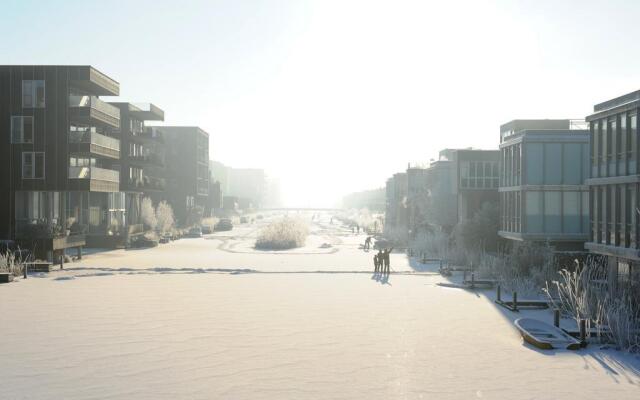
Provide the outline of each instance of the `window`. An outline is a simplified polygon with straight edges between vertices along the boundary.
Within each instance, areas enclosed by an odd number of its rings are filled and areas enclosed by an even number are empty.
[[[526,229],[528,233],[543,233],[543,212],[542,214],[543,206],[542,204],[543,200],[543,192],[535,191],[525,191],[525,207]]]
[[[564,233],[574,233],[578,234],[582,232],[581,225],[580,205],[580,200],[581,193],[576,191],[564,191],[562,197],[562,225]]]
[[[524,184],[537,185],[543,184],[543,174],[542,174],[544,163],[544,159],[543,144],[539,143],[528,143],[524,150],[526,154],[527,165],[526,166],[526,182],[523,182]]]
[[[44,152],[22,152],[22,179],[44,179],[45,175],[44,166],[45,157]]]
[[[558,143],[545,143],[543,149],[543,163],[538,165],[541,167],[544,165],[544,175],[542,183],[545,184],[556,184],[554,185],[562,184],[562,144]]]
[[[33,117],[29,116],[11,116],[11,143],[33,143]]]
[[[95,159],[90,158],[74,157],[70,157],[69,162],[70,167],[84,167],[95,166]]]
[[[561,219],[561,193],[557,191],[545,191],[543,196],[544,200],[544,232],[551,233],[558,233],[562,232]]]
[[[22,104],[23,108],[45,108],[45,80],[22,80]]]

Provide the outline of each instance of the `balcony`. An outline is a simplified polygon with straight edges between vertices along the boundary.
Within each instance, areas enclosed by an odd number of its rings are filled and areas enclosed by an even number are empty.
[[[149,153],[151,154],[147,154],[131,155],[127,156],[127,160],[137,165],[141,165],[145,166],[146,165],[158,167],[164,167],[164,161],[163,157],[158,154],[154,153]]]
[[[134,178],[128,179],[127,183],[130,190],[143,191],[163,191],[165,188],[165,180],[161,178],[157,178],[148,176],[144,176],[141,178]]]
[[[96,95],[115,96],[119,96],[119,83],[105,74],[90,66],[75,66],[70,68],[69,72],[72,86],[83,92],[90,93]]]
[[[118,128],[120,127],[120,109],[101,100],[95,96],[89,96],[69,95],[70,114],[72,119],[77,122],[84,123],[88,125],[100,124]]]
[[[115,170],[106,169],[90,166],[92,167],[69,167],[69,178],[71,190],[76,190],[98,192],[119,192],[119,171]]]
[[[139,119],[143,121],[164,121],[164,111],[158,107],[151,103],[139,103],[130,106],[130,112]]]
[[[71,131],[69,134],[69,142],[71,146],[71,152],[76,153],[92,154],[115,159],[120,159],[120,142],[118,139],[90,131]]]

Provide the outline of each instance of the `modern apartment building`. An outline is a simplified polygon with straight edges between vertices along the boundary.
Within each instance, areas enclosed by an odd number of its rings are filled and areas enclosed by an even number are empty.
[[[166,183],[165,190],[161,197],[171,204],[178,222],[181,226],[189,226],[198,222],[202,217],[210,215],[209,188],[209,134],[205,131],[198,127],[170,126],[154,127],[160,131],[165,141],[165,163],[171,167],[166,169]]]
[[[428,182],[428,169],[419,165],[409,165],[406,171],[407,177],[407,199],[406,203],[407,211],[408,234],[411,239],[415,238],[418,234],[426,228],[427,222],[425,212],[427,205],[427,199],[429,194],[427,182]]]
[[[589,239],[585,246],[592,252],[607,257],[611,287],[627,287],[640,285],[640,241],[638,236],[640,216],[638,201],[640,177],[638,162],[639,147],[638,132],[638,117],[640,109],[640,91],[636,91],[595,105],[593,113],[586,118],[589,123],[591,139],[591,152],[590,156],[591,176],[587,181],[590,192],[591,218]]]
[[[129,234],[133,234],[143,231],[141,216],[141,202],[144,197],[157,198],[157,193],[165,190],[165,153],[164,140],[161,131],[153,127],[145,127],[145,121],[164,121],[164,111],[153,104],[135,105],[130,103],[115,102],[111,103],[120,110],[121,119],[120,138],[121,142],[120,175],[120,190],[125,193],[126,220],[128,227]]]
[[[589,177],[589,134],[584,121],[562,120],[515,120],[502,125],[500,129],[501,174],[500,179],[500,236],[509,240],[544,242],[551,244],[555,249],[579,251],[583,249],[589,234],[589,202],[586,181]]]
[[[119,94],[119,83],[91,66],[0,66],[0,137],[2,141],[0,148],[0,187],[4,195],[0,197],[0,237],[38,241],[39,250],[62,251],[66,248],[84,245],[84,235],[102,235],[117,234],[125,223],[124,193],[119,192],[119,177],[120,142],[117,136],[120,126],[120,112],[118,108],[100,100],[99,96],[115,96]]]
[[[407,233],[407,229],[408,217],[406,201],[407,197],[407,173],[396,173],[386,181],[386,207],[385,216],[384,233],[388,235],[392,235],[399,239],[403,239]]]
[[[444,231],[450,232],[459,222],[472,218],[487,202],[497,206],[498,198],[497,192],[499,172],[499,150],[458,149],[445,149],[439,152],[439,160],[432,162],[427,171],[427,189],[428,195],[426,216],[428,223]]]

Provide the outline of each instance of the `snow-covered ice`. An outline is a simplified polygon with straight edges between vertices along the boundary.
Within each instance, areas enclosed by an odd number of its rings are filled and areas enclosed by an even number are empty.
[[[538,351],[523,343],[511,322],[515,315],[496,307],[486,294],[437,286],[445,279],[434,273],[411,274],[410,262],[401,254],[393,254],[392,267],[401,274],[392,274],[386,282],[375,279],[369,272],[371,255],[358,248],[365,238],[324,224],[314,228],[307,247],[291,252],[262,252],[251,249],[256,225],[243,228],[201,239],[185,239],[153,249],[103,252],[87,256],[83,261],[67,265],[67,270],[36,276],[0,287],[0,399],[396,399],[640,399],[640,360],[631,356],[595,348],[578,351]],[[532,311],[533,315],[548,318],[547,311]],[[334,244],[330,249],[319,248],[324,241]],[[244,269],[261,272],[237,273]]]

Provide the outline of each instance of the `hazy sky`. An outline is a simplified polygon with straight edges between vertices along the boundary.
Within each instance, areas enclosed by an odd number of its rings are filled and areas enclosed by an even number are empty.
[[[0,9],[0,64],[90,64],[120,82],[123,101],[151,101],[165,110],[167,125],[199,125],[211,134],[211,157],[235,167],[261,167],[281,181],[285,201],[291,205],[330,205],[348,192],[382,186],[390,174],[405,169],[407,162],[426,162],[445,147],[497,148],[500,124],[516,118],[582,118],[591,112],[593,104],[640,88],[640,64],[637,40],[640,35],[640,1],[415,1],[171,1],[49,1],[3,0]]]

